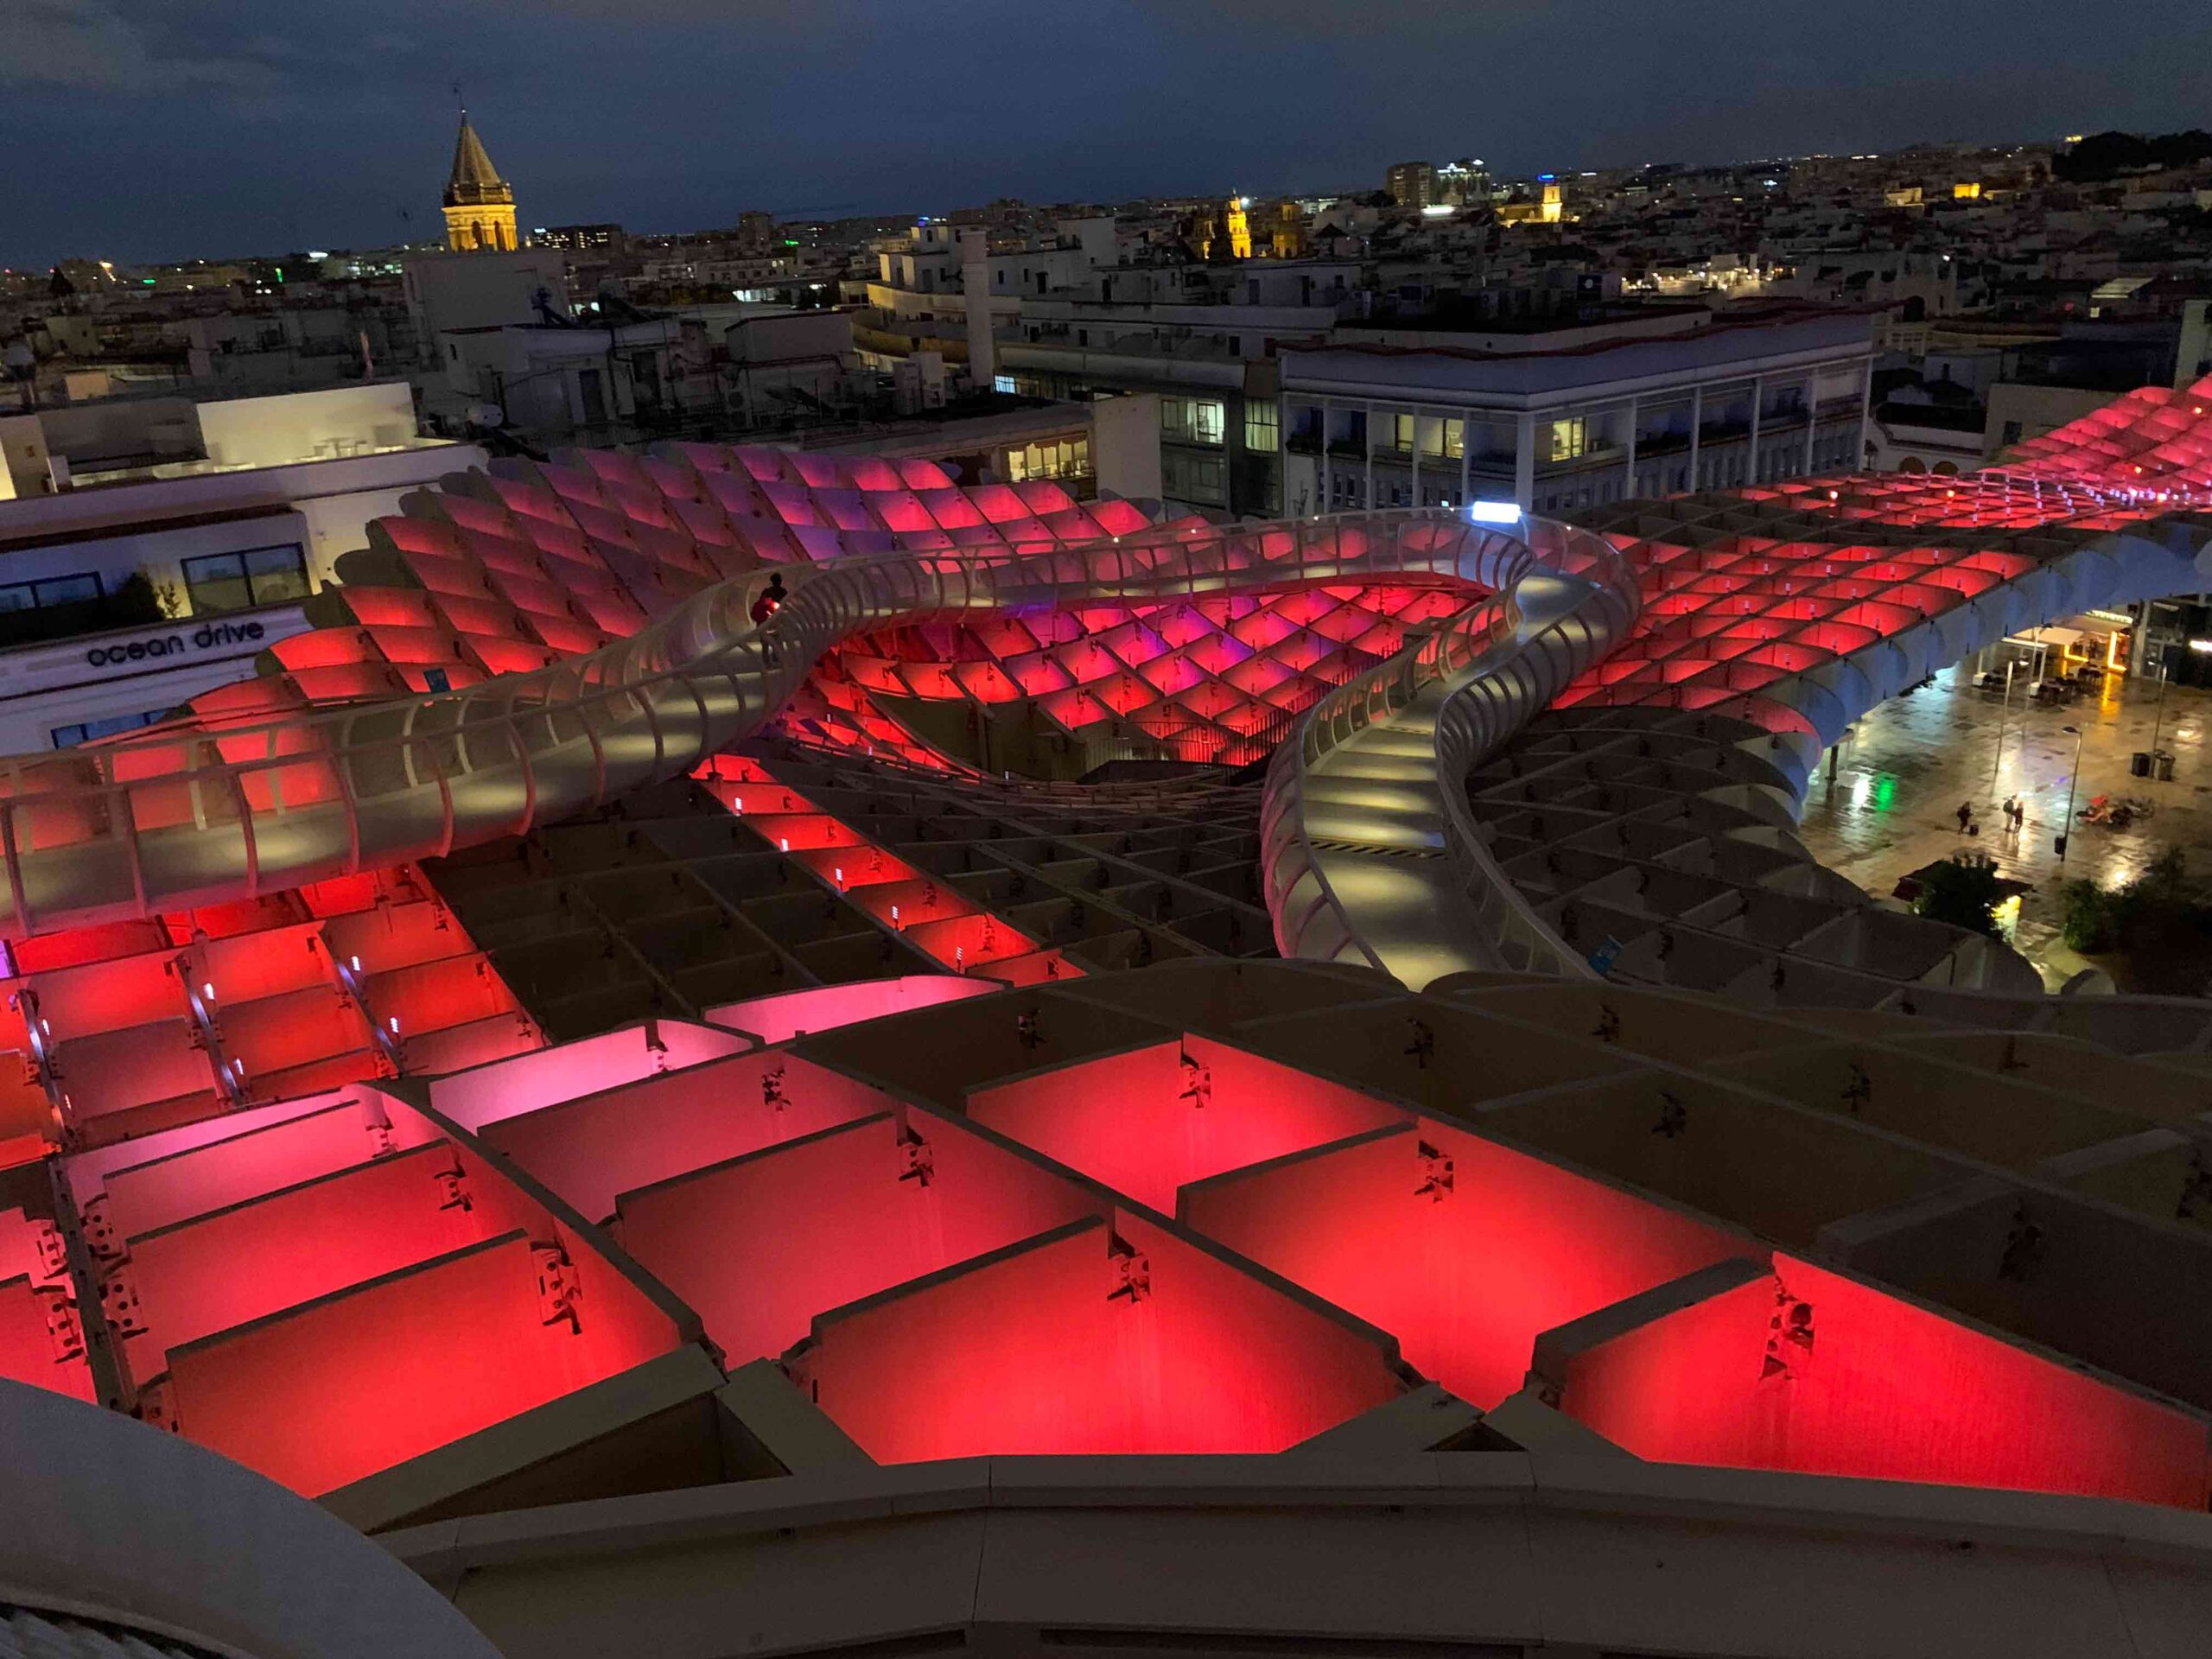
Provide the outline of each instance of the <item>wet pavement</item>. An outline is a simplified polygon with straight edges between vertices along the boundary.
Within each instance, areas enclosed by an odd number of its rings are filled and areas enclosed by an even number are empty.
[[[2011,937],[2054,988],[2085,963],[2059,939],[2061,880],[2086,876],[2108,887],[2129,880],[2170,845],[2184,849],[2193,881],[2212,888],[2212,691],[2171,685],[2159,709],[2159,684],[2109,676],[2105,688],[2061,707],[2024,707],[2024,683],[2017,681],[2008,709],[1996,693],[1976,690],[1965,668],[1942,671],[1930,686],[1879,705],[1835,749],[1833,782],[1824,761],[1808,789],[1800,834],[1815,858],[1885,900],[1900,876],[1965,848],[1992,853],[2003,875],[2030,883]],[[2063,828],[2077,742],[2068,724],[2082,728],[2076,810],[2100,794],[2148,800],[2153,811],[2122,830],[2076,822],[2063,868],[2053,840]],[[2176,755],[2172,782],[2130,776],[2130,753],[2150,748],[2155,723],[2158,746]],[[1998,804],[2017,792],[2027,808],[2024,831],[2008,834]],[[1979,837],[1961,835],[1955,811],[1968,802],[1981,826]]]

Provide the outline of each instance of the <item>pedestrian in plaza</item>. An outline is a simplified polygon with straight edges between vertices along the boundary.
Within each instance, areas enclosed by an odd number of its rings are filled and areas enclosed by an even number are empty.
[[[1957,810],[1955,814],[1959,827],[1959,832],[1963,835],[1967,832],[1972,819],[1972,809],[1970,802],[1962,802]]]

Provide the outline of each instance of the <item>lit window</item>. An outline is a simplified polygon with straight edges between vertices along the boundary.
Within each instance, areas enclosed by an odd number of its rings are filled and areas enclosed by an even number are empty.
[[[1006,452],[1006,474],[1009,482],[1019,482],[1032,480],[1089,477],[1092,471],[1089,436],[1035,442]]]
[[[1276,453],[1280,447],[1279,411],[1276,404],[1248,399],[1244,410],[1244,444],[1248,451],[1256,453]]]
[[[1581,417],[1549,423],[1543,458],[1553,462],[1579,459],[1586,451],[1586,423]]]
[[[1171,397],[1160,400],[1160,427],[1162,438],[1175,442],[1217,444],[1224,442],[1225,429],[1225,406],[1221,401]]]

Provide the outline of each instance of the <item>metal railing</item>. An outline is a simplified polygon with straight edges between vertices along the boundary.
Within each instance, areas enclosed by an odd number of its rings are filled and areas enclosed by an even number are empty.
[[[498,677],[462,690],[294,711],[195,729],[165,728],[98,748],[0,760],[1,932],[12,935],[253,895],[474,845],[603,804],[643,785],[680,774],[766,721],[829,646],[861,629],[981,610],[1167,601],[1393,575],[1463,581],[1468,548],[1498,538],[1445,512],[1416,510],[1228,527],[1166,527],[1046,550],[966,550],[862,556],[784,569],[791,597],[764,627],[747,620],[765,573],[740,577],[696,594],[632,637],[541,671]]]
[[[1481,921],[1480,933],[1505,969],[1573,978],[1595,978],[1598,971],[1538,916],[1523,893],[1499,868],[1473,814],[1465,780],[1558,696],[1574,677],[1628,638],[1642,612],[1642,596],[1632,567],[1602,536],[1548,521],[1529,521],[1535,561],[1585,582],[1583,592],[1516,642],[1512,653],[1455,689],[1440,709],[1436,724],[1436,762],[1443,803],[1446,843],[1455,878]]]
[[[1269,765],[1261,819],[1263,887],[1283,955],[1327,961],[1358,960],[1388,973],[1384,960],[1332,886],[1306,826],[1308,779],[1325,757],[1406,708],[1433,684],[1460,679],[1438,711],[1433,778],[1441,803],[1446,849],[1455,882],[1482,920],[1481,938],[1462,942],[1507,966],[1570,976],[1589,976],[1589,964],[1546,926],[1492,859],[1465,799],[1464,779],[1586,667],[1627,637],[1642,607],[1631,567],[1603,537],[1560,524],[1523,518],[1526,537],[1489,535],[1473,547],[1462,576],[1497,593],[1317,702],[1300,720],[1296,742],[1284,742]]]

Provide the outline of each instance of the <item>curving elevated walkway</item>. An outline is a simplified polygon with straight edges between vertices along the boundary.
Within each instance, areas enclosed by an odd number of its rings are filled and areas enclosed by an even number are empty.
[[[0,761],[1,933],[13,936],[252,896],[477,845],[605,804],[646,784],[678,776],[764,724],[791,696],[823,652],[849,635],[899,623],[1091,604],[1146,604],[1391,577],[1473,590],[1484,573],[1526,553],[1522,543],[1444,511],[1369,514],[1236,528],[1171,526],[1046,549],[965,547],[847,556],[820,564],[784,566],[791,598],[763,628],[747,620],[765,571],[709,586],[615,644],[533,672],[501,674],[461,690],[302,709],[281,717],[199,721],[94,749]],[[435,515],[440,497],[410,498],[410,512]]]
[[[1633,572],[1601,537],[1545,521],[1522,519],[1522,540],[1491,545],[1468,574],[1499,595],[1317,703],[1271,762],[1263,810],[1263,872],[1280,947],[1286,956],[1366,963],[1416,989],[1448,973],[1513,967],[1587,976],[1588,967],[1554,939],[1494,864],[1477,832],[1458,781],[1471,765],[1541,711],[1566,684],[1625,638],[1641,607]]]

